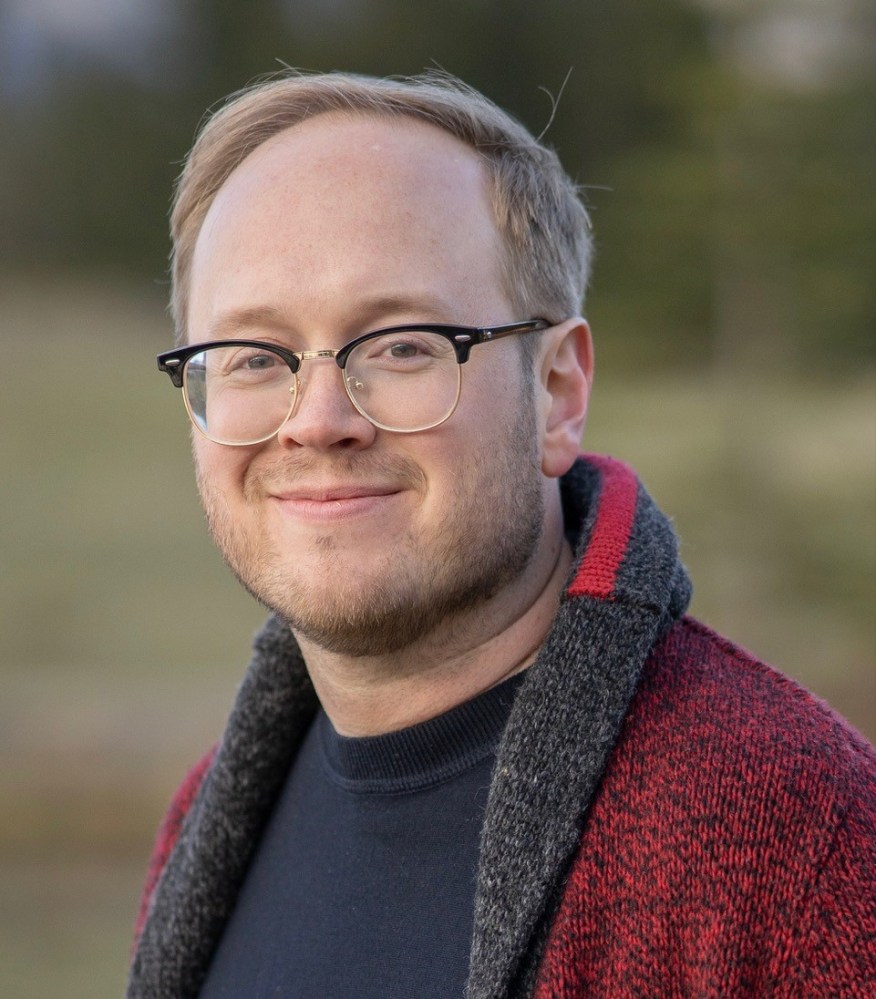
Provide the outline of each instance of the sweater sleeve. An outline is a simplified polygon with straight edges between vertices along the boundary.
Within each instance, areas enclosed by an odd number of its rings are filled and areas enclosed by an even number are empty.
[[[149,862],[146,878],[135,925],[133,948],[135,949],[143,928],[156,887],[169,857],[179,837],[183,822],[201,785],[215,754],[215,746],[195,766],[190,769],[175,793],[158,829]]]
[[[798,999],[818,999],[829,996],[869,999],[876,994],[876,794],[873,787],[861,786],[857,797],[851,802],[815,880],[810,895],[804,900],[795,943],[787,956],[787,974],[780,976],[787,986],[781,995]]]

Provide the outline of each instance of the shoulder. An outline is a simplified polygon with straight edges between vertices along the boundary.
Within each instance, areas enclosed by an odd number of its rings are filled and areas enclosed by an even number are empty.
[[[728,775],[734,774],[748,788],[756,775],[772,785],[785,782],[797,795],[807,791],[842,797],[857,791],[873,791],[876,778],[876,755],[872,746],[829,706],[791,679],[690,617],[684,617],[669,629],[648,660],[624,730],[626,749],[635,754],[644,746],[667,762],[698,768],[700,784],[717,767],[726,794]]]
[[[781,843],[795,843],[809,853],[826,850],[849,809],[861,810],[876,831],[876,753],[866,740],[823,702],[792,680],[691,618],[683,618],[670,629],[652,653],[627,718],[611,767],[621,781],[632,780],[664,807],[685,802],[678,819],[683,827],[696,816],[724,831],[728,842],[747,843],[754,849],[756,836],[769,836]]]

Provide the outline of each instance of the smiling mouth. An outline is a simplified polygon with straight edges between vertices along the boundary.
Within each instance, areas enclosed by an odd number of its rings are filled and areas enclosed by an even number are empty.
[[[368,498],[376,498],[393,495],[401,491],[401,487],[397,485],[344,485],[321,487],[311,487],[305,486],[271,493],[272,498],[285,502],[335,503]]]
[[[358,516],[379,514],[388,508],[396,498],[402,495],[403,489],[398,486],[380,485],[357,485],[319,488],[305,487],[270,494],[270,500],[284,514],[298,520],[321,522],[341,521]]]

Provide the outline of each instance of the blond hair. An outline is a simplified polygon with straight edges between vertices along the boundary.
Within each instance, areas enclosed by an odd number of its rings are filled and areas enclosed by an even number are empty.
[[[186,320],[191,263],[197,237],[214,197],[231,173],[255,148],[282,131],[316,115],[332,112],[420,119],[443,129],[474,149],[484,162],[496,225],[506,251],[501,265],[506,295],[522,317],[544,317],[556,323],[579,312],[583,303],[592,250],[589,220],[574,183],[564,171],[555,152],[536,140],[520,123],[475,90],[447,74],[429,73],[418,77],[381,79],[341,73],[307,75],[295,73],[254,85],[238,93],[206,120],[187,158],[176,188],[171,217],[172,255],[171,307],[178,340],[187,339]]]

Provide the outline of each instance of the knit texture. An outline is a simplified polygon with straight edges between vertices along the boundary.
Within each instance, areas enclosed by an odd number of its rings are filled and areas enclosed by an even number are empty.
[[[567,525],[579,535],[575,565],[552,630],[521,685],[498,752],[482,836],[467,999],[657,996],[864,996],[876,989],[872,958],[876,926],[873,857],[876,834],[876,762],[871,748],[803,690],[689,619],[681,619],[691,593],[671,527],[627,467],[607,458],[582,458],[561,483]],[[142,928],[130,974],[128,996],[161,999],[196,996],[243,879],[254,847],[317,705],[298,647],[286,626],[272,618],[257,640],[254,656],[219,749],[183,787],[159,836],[147,885]]]
[[[538,999],[590,997],[774,997],[778,999],[871,999],[876,993],[876,764],[872,748],[808,692],[687,618],[672,628],[650,659],[598,795],[548,937],[536,993]]]

